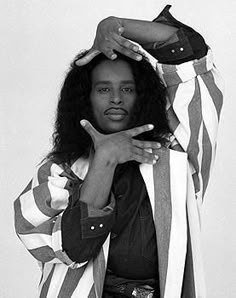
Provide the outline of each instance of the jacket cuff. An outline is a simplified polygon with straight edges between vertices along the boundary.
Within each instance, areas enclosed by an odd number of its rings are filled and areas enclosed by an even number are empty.
[[[153,22],[161,23],[167,25],[178,28],[178,30],[170,39],[163,43],[157,42],[147,44],[143,46],[145,50],[158,60],[159,63],[172,64],[180,64],[192,60],[201,58],[206,55],[207,51],[207,47],[205,42],[202,36],[192,28],[180,22],[172,16],[169,10],[171,7],[171,5],[167,5],[163,10],[158,17],[153,20]]]
[[[115,199],[113,194],[111,192],[110,199],[110,203],[102,209],[97,209],[93,207],[82,202],[80,202],[81,218],[81,235],[82,239],[86,239],[98,237],[109,233],[110,232],[114,222],[114,218],[115,214],[114,210],[115,206]]]

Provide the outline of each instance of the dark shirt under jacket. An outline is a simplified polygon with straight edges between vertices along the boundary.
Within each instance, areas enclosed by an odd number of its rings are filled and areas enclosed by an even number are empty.
[[[128,164],[118,166],[115,172],[111,194],[109,200],[110,204],[101,210],[97,210],[79,201],[79,183],[73,186],[72,193],[73,200],[71,199],[68,207],[65,211],[62,218],[62,246],[71,259],[77,262],[84,262],[96,256],[109,233],[112,232],[110,249],[108,259],[108,268],[124,278],[137,278],[145,279],[153,276],[157,266],[155,229],[152,217],[152,212],[148,196],[144,182],[139,171],[137,163],[133,162],[126,163]],[[169,10],[171,6],[167,5],[157,18],[153,21],[177,27],[178,31],[169,40],[163,43],[157,42],[143,45],[144,48],[161,63],[170,64],[178,64],[192,60],[202,58],[207,52],[207,47],[204,40],[200,34],[177,20],[170,14]],[[113,191],[115,196],[116,205],[113,211],[114,203]]]
[[[119,276],[132,279],[142,279],[157,278],[158,267],[156,238],[154,225],[152,211],[145,185],[139,169],[139,164],[135,162],[129,162],[122,165],[118,165],[115,172],[113,181],[112,190],[115,197],[116,203],[115,211],[109,215],[104,217],[96,217],[91,220],[86,212],[86,204],[82,203],[78,201],[74,207],[64,213],[62,223],[62,229],[63,247],[71,259],[78,262],[82,262],[96,256],[99,251],[109,232],[111,232],[111,240],[107,268]],[[102,228],[98,229],[101,225],[106,228],[101,232]],[[84,232],[81,232],[85,223],[86,225]]]
[[[113,190],[116,200],[116,219],[111,231],[111,243],[108,258],[108,268],[117,275],[129,279],[140,279],[157,278],[158,267],[156,238],[152,210],[146,188],[141,174],[139,170],[139,164],[135,162],[129,162],[123,165],[119,165],[116,170],[114,177]]]

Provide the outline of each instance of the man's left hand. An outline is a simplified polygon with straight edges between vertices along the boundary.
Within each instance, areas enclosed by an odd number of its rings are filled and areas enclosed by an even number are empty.
[[[82,58],[76,61],[76,65],[80,66],[84,65],[88,63],[95,57],[100,53],[102,53],[108,57],[109,59],[113,60],[117,58],[117,56],[114,51],[121,53],[135,60],[141,60],[143,56],[138,53],[139,47],[124,37],[122,35],[125,29],[122,25],[121,19],[114,17],[109,17],[101,21],[98,25],[95,38],[94,43],[92,47],[86,55]]]

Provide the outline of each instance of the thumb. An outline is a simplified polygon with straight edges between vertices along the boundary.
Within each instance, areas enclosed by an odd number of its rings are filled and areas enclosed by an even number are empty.
[[[88,120],[83,119],[83,120],[80,121],[81,126],[85,129],[85,130],[91,137],[94,143],[97,139],[98,139],[101,134],[98,132]]]
[[[82,66],[87,64],[95,57],[100,53],[100,51],[92,48],[86,55],[75,62],[76,65],[78,66]]]

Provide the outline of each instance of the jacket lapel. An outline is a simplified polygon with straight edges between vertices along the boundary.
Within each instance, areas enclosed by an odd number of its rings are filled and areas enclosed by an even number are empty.
[[[161,297],[164,297],[164,293],[165,287],[167,270],[168,262],[168,254],[170,237],[171,219],[171,210],[169,174],[168,165],[169,167],[168,157],[169,153],[161,149],[156,153],[159,155],[159,159],[154,166],[146,164],[140,164],[140,170],[144,180],[150,200],[153,212],[154,219],[156,230],[157,244],[158,250],[159,272],[159,277]]]
[[[158,252],[159,268],[159,273],[160,291],[161,297],[180,297],[183,278],[184,267],[186,254],[187,234],[186,211],[186,192],[187,170],[187,157],[186,153],[178,152],[164,148],[157,150],[155,154],[159,155],[159,159],[154,166],[145,164],[140,165],[140,170],[146,185],[153,211],[156,232]]]

